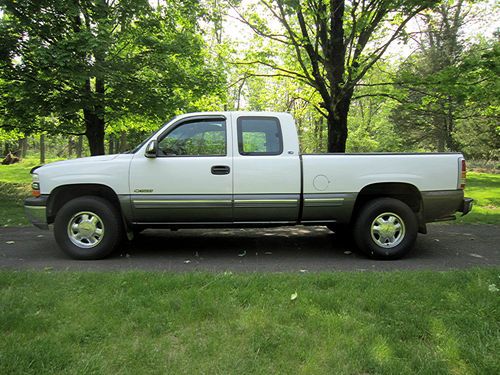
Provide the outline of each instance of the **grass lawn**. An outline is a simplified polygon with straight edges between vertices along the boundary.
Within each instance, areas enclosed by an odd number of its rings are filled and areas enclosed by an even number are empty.
[[[8,226],[31,225],[25,217],[23,207],[23,202],[26,197],[30,196],[31,192],[30,183],[31,185],[31,177],[29,173],[31,168],[40,164],[38,159],[31,159],[27,158],[20,163],[9,165],[0,165],[0,226]],[[59,160],[60,159],[49,159],[48,162]]]
[[[468,215],[458,218],[457,222],[462,223],[477,223],[500,224],[500,174],[493,174],[470,172],[467,175],[467,181],[465,194],[467,197],[471,197],[475,200],[473,209]]]
[[[0,165],[0,210],[5,215],[0,215],[0,226],[30,225],[24,216],[22,204],[24,198],[30,194],[29,185],[31,181],[29,171],[34,166],[39,164],[36,159],[25,159],[22,163],[6,166]],[[500,224],[500,174],[494,174],[469,172],[467,178],[466,196],[471,197],[475,199],[475,205],[473,211],[467,215],[457,220],[458,223],[477,223]]]
[[[33,159],[27,158],[18,163],[10,165],[0,165],[0,182],[8,183],[31,184],[31,177],[29,173],[30,169],[40,164],[37,159]]]
[[[416,374],[500,374],[500,337],[499,302],[500,272],[499,268],[441,272],[344,273],[316,274],[178,274],[138,272],[118,273],[17,272],[0,270],[0,373],[64,374],[83,373],[137,374],[148,373],[183,374]],[[299,296],[292,302],[291,295],[295,291]]]

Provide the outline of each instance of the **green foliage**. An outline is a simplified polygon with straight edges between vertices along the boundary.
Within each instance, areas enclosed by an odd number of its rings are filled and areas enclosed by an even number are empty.
[[[0,126],[0,142],[12,142],[16,141],[24,136],[24,134],[18,130],[8,130],[2,129]]]
[[[493,41],[482,41],[469,49],[465,55],[462,64],[465,74],[464,83],[468,82],[473,84],[467,86],[463,108],[459,113],[458,125],[453,135],[455,140],[460,146],[465,155],[473,158],[489,160],[498,160],[500,156],[500,83],[498,78],[500,74],[500,43]]]
[[[198,18],[205,15],[199,0],[167,1],[154,8],[147,0],[136,0],[71,2],[60,0],[26,1],[21,2],[2,0],[0,4],[5,13],[0,20],[0,90],[4,93],[0,99],[0,108],[4,115],[1,126],[10,129],[20,129],[27,133],[42,129],[54,133],[86,133],[90,137],[100,137],[102,142],[104,124],[108,125],[108,132],[116,133],[123,129],[151,129],[174,114],[198,109],[219,102],[219,97],[223,97],[223,73],[217,62],[207,51],[198,24]],[[100,120],[96,136],[89,127],[95,125],[95,118]],[[54,118],[49,123],[44,118]]]
[[[0,372],[41,374],[108,373],[134,374],[153,373],[184,374],[211,374],[230,373],[253,374],[410,374],[414,373],[435,374],[498,374],[498,294],[492,286],[499,286],[499,268],[441,272],[420,271],[402,272],[340,272],[316,274],[217,274],[195,273],[175,274],[159,272],[32,272],[0,271]],[[297,298],[291,302],[291,295],[296,292]]]
[[[347,150],[350,152],[390,152],[413,151],[405,142],[404,135],[399,133],[389,118],[397,103],[393,98],[397,98],[399,94],[394,88],[391,83],[392,77],[390,72],[395,68],[388,63],[378,63],[364,78],[360,84],[353,99],[350,109],[349,116],[349,129],[350,135],[347,141]]]
[[[497,158],[500,145],[500,129],[498,125],[500,88],[498,80],[500,57],[498,40],[487,41],[483,40],[472,44],[462,37],[462,31],[467,25],[467,4],[463,0],[442,4],[435,13],[427,15],[424,20],[424,31],[420,41],[420,48],[400,68],[395,79],[400,91],[399,99],[400,104],[394,108],[391,118],[400,132],[404,132],[409,146],[434,151],[464,151],[467,157],[488,159]]]

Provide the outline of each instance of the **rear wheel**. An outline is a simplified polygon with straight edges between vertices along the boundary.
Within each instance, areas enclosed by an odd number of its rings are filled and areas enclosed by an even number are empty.
[[[110,254],[120,243],[122,236],[122,225],[118,210],[108,201],[100,197],[88,196],[72,199],[62,207],[57,214],[54,224],[54,233],[56,241],[62,250],[72,258],[86,260],[103,258]]]
[[[357,247],[370,257],[381,259],[397,259],[402,257],[408,253],[413,247],[417,237],[418,227],[417,219],[415,213],[404,202],[391,198],[380,198],[368,202],[362,209],[354,226],[354,236]]]

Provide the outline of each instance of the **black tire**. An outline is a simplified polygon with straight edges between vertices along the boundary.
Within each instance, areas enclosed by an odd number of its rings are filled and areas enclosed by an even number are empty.
[[[401,258],[409,252],[413,247],[417,238],[418,224],[415,213],[403,202],[399,200],[391,198],[380,198],[368,202],[361,210],[353,228],[354,239],[357,247],[364,253],[372,258],[388,260]]]
[[[84,260],[90,260],[101,259],[105,257],[115,250],[121,242],[123,234],[123,228],[119,211],[108,201],[102,198],[93,196],[84,196],[72,200],[66,203],[59,211],[56,216],[54,224],[54,233],[56,241],[60,247],[66,254],[75,259]],[[70,229],[71,221],[75,225],[77,229]],[[77,239],[83,234],[88,236]],[[84,221],[88,222],[82,225]],[[92,241],[96,242],[94,245]]]

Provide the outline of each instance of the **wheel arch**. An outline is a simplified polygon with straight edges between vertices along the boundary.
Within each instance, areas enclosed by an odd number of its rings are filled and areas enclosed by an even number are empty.
[[[414,184],[399,182],[388,182],[386,183],[375,183],[364,186],[358,194],[354,204],[352,218],[354,219],[365,204],[374,199],[379,198],[392,198],[397,199],[407,204],[416,215],[420,233],[426,233],[426,227],[423,215],[423,205],[422,196],[418,188]]]
[[[67,185],[62,185],[57,187],[50,193],[47,204],[47,219],[49,224],[53,223],[58,212],[66,203],[75,198],[86,196],[96,196],[107,200],[116,208],[123,218],[125,217],[119,197],[111,187],[103,184],[71,184]]]

